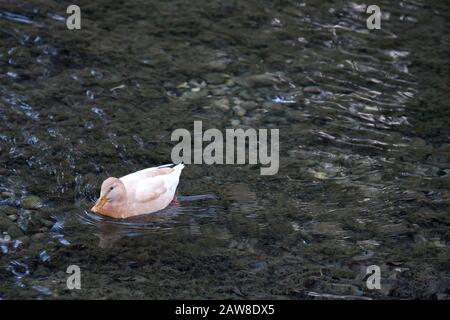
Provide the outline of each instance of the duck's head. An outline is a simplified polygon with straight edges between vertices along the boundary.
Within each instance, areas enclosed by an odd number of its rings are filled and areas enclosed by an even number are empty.
[[[100,197],[91,209],[93,212],[117,218],[120,213],[122,207],[126,204],[127,196],[125,187],[121,180],[117,178],[111,177],[102,182]]]

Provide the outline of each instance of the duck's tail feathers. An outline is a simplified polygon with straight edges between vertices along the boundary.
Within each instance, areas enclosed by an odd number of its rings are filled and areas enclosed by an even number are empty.
[[[171,167],[175,165],[173,164],[166,164],[164,165],[159,166],[156,168],[160,168]]]
[[[173,168],[173,169],[178,172],[181,173],[182,169],[186,166],[182,163],[178,164]]]
[[[167,164],[156,167],[158,168],[173,167],[174,170],[176,171],[180,171],[186,166],[182,163],[178,163],[180,164]]]

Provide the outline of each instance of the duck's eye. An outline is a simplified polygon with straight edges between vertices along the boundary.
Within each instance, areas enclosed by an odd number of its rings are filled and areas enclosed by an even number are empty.
[[[110,187],[111,192],[114,188],[115,187]]]

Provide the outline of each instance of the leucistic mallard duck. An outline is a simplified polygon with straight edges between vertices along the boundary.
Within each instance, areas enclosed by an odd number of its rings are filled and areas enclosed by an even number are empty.
[[[180,174],[185,165],[179,164],[174,166],[172,164],[149,168],[118,178],[111,177],[107,179],[102,183],[100,197],[90,211],[114,218],[122,219],[138,215],[155,212],[163,209],[168,206],[173,199],[179,182]]]

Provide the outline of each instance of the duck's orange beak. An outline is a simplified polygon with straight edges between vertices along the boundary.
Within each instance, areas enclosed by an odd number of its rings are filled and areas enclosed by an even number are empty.
[[[97,200],[96,204],[91,208],[91,212],[92,211],[96,213],[107,203],[107,198],[104,196],[101,197],[101,198]]]

